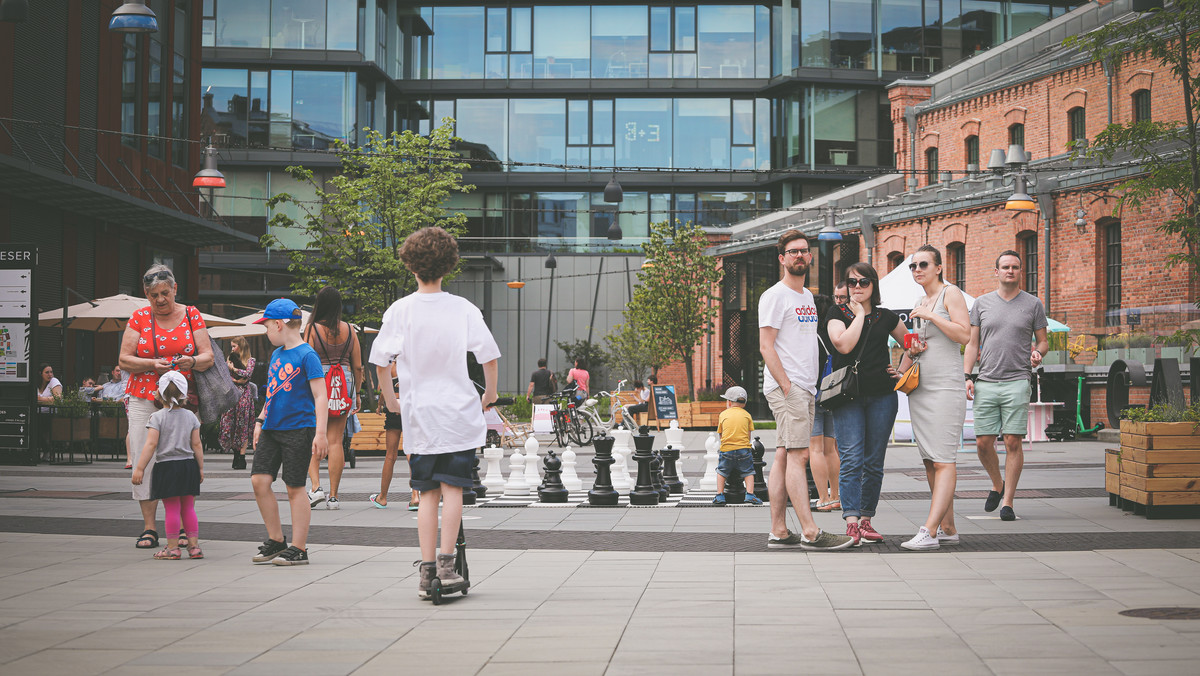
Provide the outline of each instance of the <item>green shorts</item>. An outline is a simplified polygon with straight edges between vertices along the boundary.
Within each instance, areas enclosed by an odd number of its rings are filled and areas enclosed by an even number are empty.
[[[1031,390],[1029,380],[993,382],[978,381],[975,385],[973,411],[975,432],[977,436],[989,436],[1008,435],[1024,437],[1027,433],[1028,423],[1028,408]]]

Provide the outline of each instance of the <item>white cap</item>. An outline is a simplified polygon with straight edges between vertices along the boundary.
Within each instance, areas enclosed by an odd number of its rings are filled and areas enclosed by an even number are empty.
[[[179,391],[182,397],[186,398],[188,391],[188,384],[186,378],[179,372],[175,370],[170,370],[160,375],[158,379],[157,388],[161,396],[169,383],[174,383]]]
[[[722,398],[732,402],[745,403],[747,400],[747,392],[743,387],[737,386],[731,386],[722,396]]]

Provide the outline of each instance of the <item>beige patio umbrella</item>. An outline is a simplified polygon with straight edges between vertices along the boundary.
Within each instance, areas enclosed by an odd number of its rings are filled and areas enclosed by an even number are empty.
[[[241,336],[245,337],[263,335],[266,331],[262,325],[253,323],[262,318],[264,312],[260,311],[252,314],[237,318],[235,321],[243,325],[215,328],[210,330],[210,336],[220,339]],[[378,333],[378,329],[351,324],[357,331],[365,333]],[[307,325],[311,315],[310,311],[302,309],[302,324]]]
[[[134,312],[146,307],[149,303],[145,298],[119,294],[87,302],[68,306],[65,313],[67,329],[103,333],[125,331],[128,320]],[[43,312],[39,316],[39,327],[63,327],[64,309],[60,308]],[[200,313],[208,327],[236,326],[239,322],[209,314]]]

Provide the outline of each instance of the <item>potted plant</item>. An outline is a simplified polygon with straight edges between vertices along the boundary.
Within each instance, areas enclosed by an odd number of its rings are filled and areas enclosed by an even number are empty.
[[[97,403],[97,439],[114,440],[124,440],[127,434],[128,425],[124,403],[118,400],[104,400]]]
[[[1146,365],[1152,365],[1155,358],[1155,349],[1153,345],[1152,337],[1145,333],[1139,333],[1128,334],[1126,341],[1126,360],[1139,362]]]
[[[1106,458],[1106,473],[1112,475],[1111,466],[1115,465],[1119,490],[1118,505],[1151,518],[1155,516],[1194,515],[1200,506],[1200,401],[1186,408],[1163,405],[1146,408],[1127,409],[1121,416],[1121,447],[1115,458]],[[1107,486],[1112,477],[1105,477]]]
[[[1125,349],[1127,344],[1128,334],[1115,334],[1099,337],[1098,342],[1098,346],[1097,357],[1095,361],[1095,365],[1109,365],[1117,361],[1125,358]]]
[[[64,389],[62,394],[54,397],[51,409],[51,441],[68,443],[88,440],[90,436],[90,411],[89,403],[84,400],[77,389]]]
[[[1048,365],[1057,364],[1065,364],[1070,363],[1067,351],[1068,347],[1068,332],[1052,332],[1047,335],[1048,343],[1048,352],[1043,358],[1043,363]]]
[[[1181,365],[1185,364],[1197,351],[1200,346],[1200,329],[1181,329],[1168,336],[1160,336],[1155,340],[1160,346],[1160,358],[1176,358]]]

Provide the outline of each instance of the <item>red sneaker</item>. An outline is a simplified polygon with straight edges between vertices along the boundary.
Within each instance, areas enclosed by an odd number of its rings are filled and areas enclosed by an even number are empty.
[[[877,543],[883,541],[883,536],[872,527],[869,520],[860,519],[859,523],[859,527],[861,534],[861,538],[868,543]]]
[[[858,547],[862,545],[860,527],[858,522],[847,523],[846,535],[853,539],[852,547]]]

